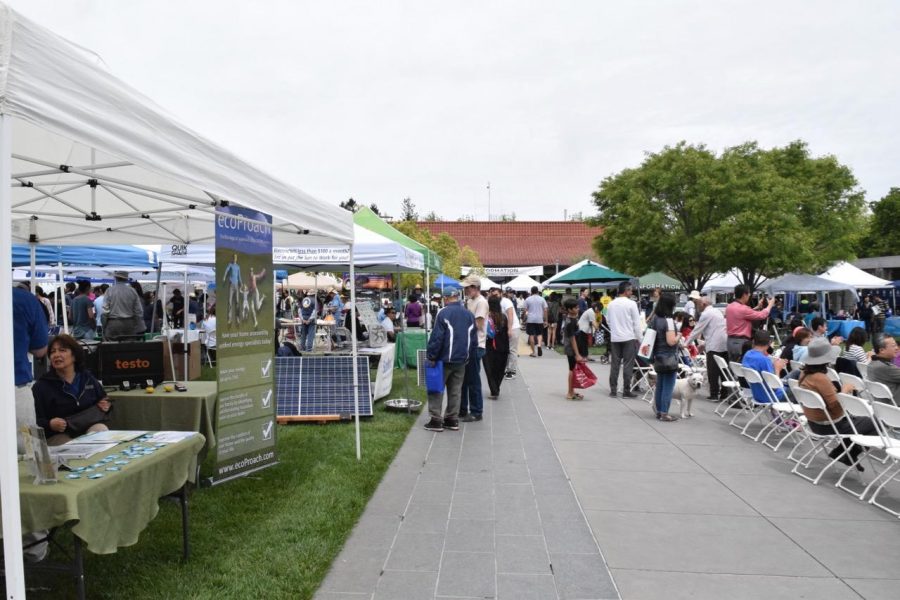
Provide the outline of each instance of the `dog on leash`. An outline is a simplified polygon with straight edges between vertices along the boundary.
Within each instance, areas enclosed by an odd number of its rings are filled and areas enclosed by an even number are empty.
[[[702,373],[692,372],[684,378],[676,380],[672,396],[672,400],[679,400],[680,415],[682,419],[692,417],[692,403],[703,383],[704,379]]]

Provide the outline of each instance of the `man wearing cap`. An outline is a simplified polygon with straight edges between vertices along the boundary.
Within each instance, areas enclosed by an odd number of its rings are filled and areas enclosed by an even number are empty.
[[[685,344],[686,346],[697,340],[702,334],[706,356],[706,363],[709,385],[709,400],[717,401],[722,397],[720,385],[722,375],[714,357],[719,356],[724,360],[728,361],[726,326],[724,317],[719,310],[711,306],[711,302],[708,296],[703,296],[694,301],[700,316]]]
[[[115,284],[106,293],[106,299],[103,305],[102,329],[104,340],[115,340],[119,338],[139,335],[145,331],[142,302],[136,291],[128,283],[128,273],[124,271],[114,271]]]
[[[893,364],[898,352],[898,345],[895,339],[889,335],[879,334],[873,338],[873,356],[868,368],[868,380],[884,384],[890,389],[895,403],[900,402],[900,368]]]
[[[431,431],[459,430],[459,413],[462,388],[468,364],[476,350],[478,343],[474,316],[460,302],[460,291],[456,288],[446,287],[443,292],[445,305],[436,315],[434,327],[429,338],[426,349],[426,359],[431,365],[442,360],[444,385],[447,393],[447,407],[443,409],[443,392],[428,393],[428,407],[431,418],[424,428]]]
[[[303,352],[312,352],[316,330],[318,306],[314,288],[306,291],[306,293],[300,304],[301,334],[301,344]]]
[[[808,352],[804,360],[805,366],[799,378],[799,387],[818,393],[825,404],[825,410],[802,406],[811,432],[820,435],[834,435],[829,418],[839,434],[878,435],[871,417],[847,417],[839,400],[834,386],[827,373],[828,366],[835,361],[841,351],[840,347],[831,345],[826,338],[816,338],[808,345]],[[849,443],[843,437],[838,445],[829,453],[829,457],[848,465],[853,465],[863,448],[855,444],[843,445]],[[843,393],[852,393],[853,385],[848,383],[842,386]],[[858,470],[863,471],[862,465],[857,465]]]
[[[480,278],[474,273],[468,276],[463,280],[464,290],[467,298],[466,307],[473,315],[477,337],[477,347],[470,354],[466,369],[462,390],[460,406],[461,419],[465,422],[482,421],[483,405],[483,398],[480,374],[481,362],[486,350],[486,323],[489,310],[487,301],[480,293]]]
[[[506,293],[501,299],[501,309],[506,317],[508,325],[509,337],[509,354],[506,369],[506,378],[511,379],[515,377],[517,372],[517,365],[519,337],[521,326],[513,298],[515,298],[515,291],[510,287],[506,287]]]
[[[727,347],[730,361],[740,362],[745,352],[749,349],[753,322],[764,320],[768,317],[771,299],[764,296],[755,309],[749,307],[750,291],[747,285],[740,284],[734,287],[734,300],[727,306],[725,314],[727,338]]]

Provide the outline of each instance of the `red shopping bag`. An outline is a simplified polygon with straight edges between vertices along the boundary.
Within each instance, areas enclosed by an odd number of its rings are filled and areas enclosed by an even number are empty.
[[[591,387],[597,383],[597,377],[585,363],[576,363],[573,373],[574,381],[574,387],[580,389],[585,389]]]

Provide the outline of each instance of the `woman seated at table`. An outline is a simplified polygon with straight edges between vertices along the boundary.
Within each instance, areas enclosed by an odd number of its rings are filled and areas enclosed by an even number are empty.
[[[50,368],[33,386],[32,391],[34,398],[37,424],[45,429],[48,444],[52,446],[63,444],[85,433],[108,430],[105,424],[109,419],[111,403],[99,381],[85,367],[85,354],[80,344],[69,335],[62,334],[55,337],[50,344],[48,353]]]

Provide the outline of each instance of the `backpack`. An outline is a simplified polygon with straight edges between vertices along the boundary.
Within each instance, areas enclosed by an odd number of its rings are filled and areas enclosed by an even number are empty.
[[[496,329],[492,318],[488,316],[486,327],[486,339],[491,340],[495,339],[496,333]]]

